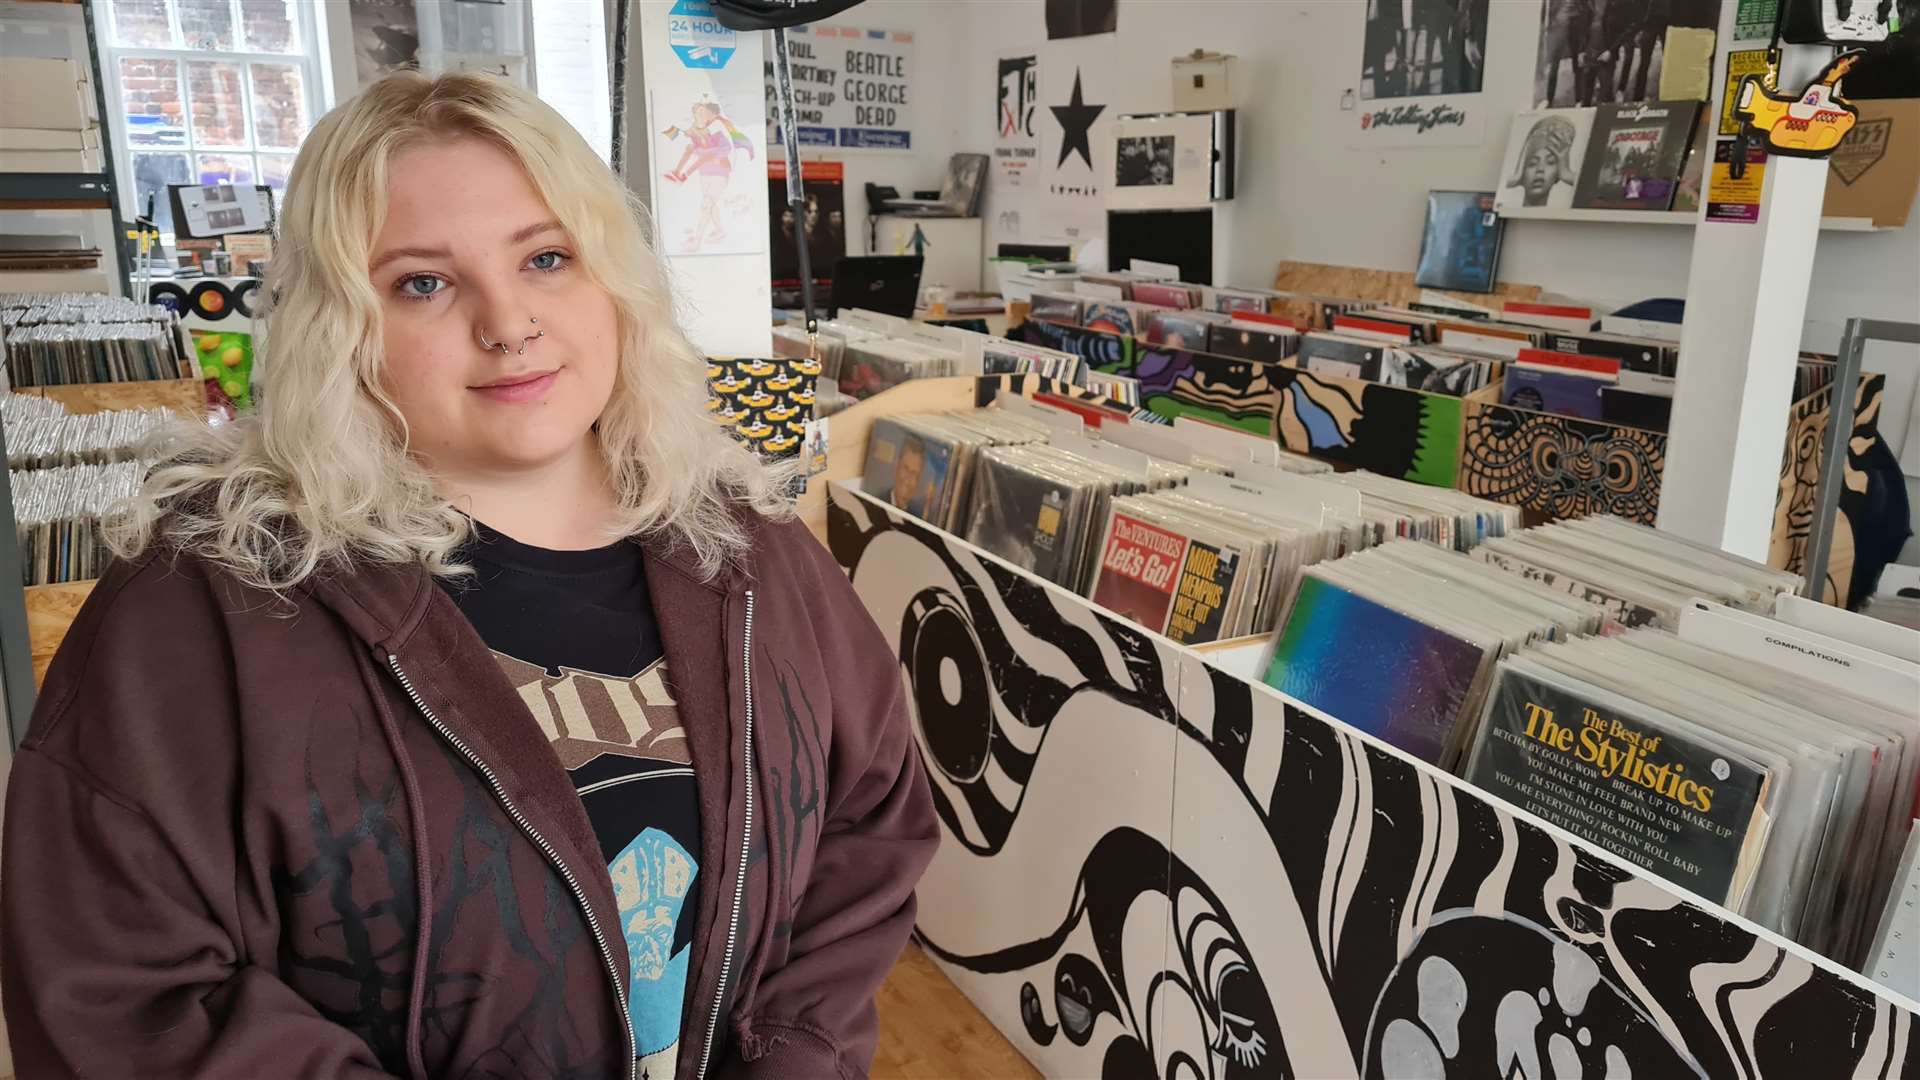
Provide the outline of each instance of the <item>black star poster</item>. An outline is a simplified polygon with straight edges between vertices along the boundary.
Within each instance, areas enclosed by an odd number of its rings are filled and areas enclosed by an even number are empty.
[[[1077,255],[1087,242],[1105,237],[1105,191],[1112,169],[1111,129],[1114,113],[1107,91],[1109,84],[1101,66],[1075,64],[1070,79],[1065,65],[1059,66],[1040,89],[1045,107],[1038,111],[1044,133],[1036,223],[1045,234],[1034,238],[1040,243],[1069,243]]]

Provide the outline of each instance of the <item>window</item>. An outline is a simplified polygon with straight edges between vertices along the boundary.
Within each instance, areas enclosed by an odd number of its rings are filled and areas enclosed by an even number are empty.
[[[292,0],[106,0],[98,6],[104,77],[119,105],[121,187],[129,194],[128,216],[143,212],[151,195],[161,232],[173,233],[166,188],[172,184],[259,183],[283,189],[295,152],[317,117],[320,91],[313,4]]]

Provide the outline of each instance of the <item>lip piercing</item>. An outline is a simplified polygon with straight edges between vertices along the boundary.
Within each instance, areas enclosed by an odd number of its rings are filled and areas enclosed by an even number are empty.
[[[543,338],[545,333],[544,329],[538,329],[534,334],[523,337],[518,352],[519,356],[525,354],[528,343]],[[538,323],[537,317],[530,317],[530,322],[537,327]],[[506,350],[504,344],[501,347],[503,354]]]

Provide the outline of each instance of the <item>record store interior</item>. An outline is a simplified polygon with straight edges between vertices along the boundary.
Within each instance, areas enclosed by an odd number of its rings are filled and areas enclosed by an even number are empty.
[[[0,757],[0,1077],[649,1077],[653,1080],[1920,1077],[1920,0],[0,0],[0,370],[8,491],[0,500],[0,676],[9,737]]]

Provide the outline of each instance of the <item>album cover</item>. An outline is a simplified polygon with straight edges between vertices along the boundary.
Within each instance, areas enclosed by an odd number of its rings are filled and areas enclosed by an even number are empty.
[[[1101,562],[1090,598],[1096,603],[1155,632],[1164,632],[1186,560],[1189,537],[1136,517],[1116,508],[1110,517]]]
[[[1430,762],[1440,762],[1487,655],[1484,648],[1327,581],[1310,571],[1302,579],[1293,603],[1276,635],[1274,653],[1263,679],[1267,685]]]
[[[1510,134],[1495,202],[1496,210],[1535,208],[1571,208],[1595,116],[1593,108],[1532,110],[1515,115]]]
[[[1665,101],[1599,107],[1574,202],[1577,208],[1668,210],[1673,204],[1702,103],[1696,101]]]
[[[1682,885],[1718,904],[1727,901],[1741,872],[1743,857],[1758,858],[1759,844],[1747,851],[1749,832],[1765,822],[1763,804],[1771,773],[1753,761],[1722,752],[1691,736],[1698,729],[1654,707],[1633,702],[1558,672],[1537,676],[1501,664],[1466,777],[1471,782],[1659,876]]]
[[[1665,433],[1669,430],[1673,400],[1670,394],[1647,393],[1616,386],[1602,386],[1601,391],[1601,418],[1606,422]]]
[[[1387,346],[1383,352],[1377,381],[1382,384],[1456,396],[1463,396],[1486,385],[1491,377],[1493,366],[1491,361],[1430,350]]]
[[[1426,218],[1415,282],[1420,287],[1484,293],[1493,291],[1504,221],[1495,213],[1493,192],[1432,191],[1428,192]]]
[[[1075,506],[1076,487],[1068,481],[1023,468],[987,450],[976,467],[978,489],[967,539],[985,550],[1050,581],[1062,582],[1069,568],[1073,552],[1071,511]]]
[[[1132,287],[1132,299],[1139,302],[1179,309],[1188,309],[1196,306],[1197,298],[1194,287],[1179,283],[1139,282]]]
[[[1619,361],[1621,370],[1665,375],[1672,374],[1677,358],[1677,346],[1650,339],[1638,339],[1617,335],[1550,332],[1545,337],[1544,348],[1552,352],[1611,358]]]
[[[1602,419],[1600,392],[1606,380],[1582,373],[1515,364],[1506,369],[1501,400],[1503,404],[1532,411],[1597,420]]]
[[[925,518],[930,507],[938,506],[946,484],[953,448],[950,442],[933,439],[896,418],[882,417],[875,421],[869,438],[867,459],[863,480],[863,491],[915,516]]]
[[[1194,538],[1189,544],[1181,570],[1172,612],[1165,632],[1172,641],[1184,644],[1199,644],[1220,640],[1242,563],[1240,552]]]
[[[1302,338],[1298,356],[1300,365],[1317,374],[1328,374],[1374,381],[1379,378],[1385,346],[1331,334],[1311,333]]]
[[[1030,318],[1071,325],[1081,325],[1082,312],[1085,301],[1080,296],[1064,293],[1035,291],[1031,296],[1029,314]]]
[[[1154,312],[1148,319],[1145,341],[1162,348],[1204,352],[1208,351],[1209,332],[1218,322],[1201,312],[1182,311],[1178,312]]]
[[[1082,325],[1091,330],[1101,331],[1131,337],[1146,330],[1146,312],[1129,302],[1109,301],[1087,301],[1083,309]]]
[[[1299,335],[1283,330],[1266,330],[1235,323],[1213,324],[1209,329],[1207,351],[1217,355],[1277,364],[1289,356],[1298,348]]]

